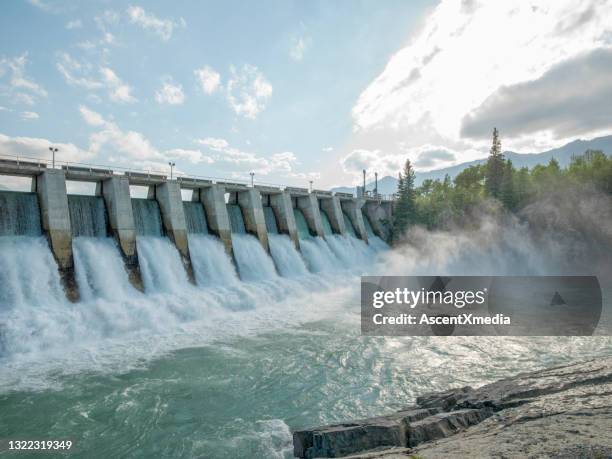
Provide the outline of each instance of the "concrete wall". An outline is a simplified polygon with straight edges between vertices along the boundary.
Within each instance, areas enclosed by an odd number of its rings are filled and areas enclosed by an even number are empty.
[[[388,225],[390,224],[390,219],[387,218],[387,214],[378,201],[367,201],[362,209],[367,216],[371,224],[373,230],[376,235],[385,241],[389,241],[389,236],[390,234]],[[385,219],[388,223],[384,224]]]
[[[96,195],[103,197],[108,216],[112,234],[117,241],[124,259],[125,265],[128,272],[129,279],[133,286],[144,292],[144,287],[140,272],[137,254],[135,222],[134,221],[128,178],[124,176],[114,176],[96,184]]]
[[[33,191],[37,192],[41,215],[42,227],[48,239],[51,250],[57,262],[61,277],[67,297],[72,301],[77,301],[79,297],[78,286],[75,279],[72,246],[72,235],[70,218],[67,195],[65,175],[64,171],[57,169],[49,169],[36,176],[32,183]]]
[[[342,212],[340,201],[337,196],[333,196],[328,198],[319,198],[321,207],[326,213],[328,217],[334,233],[345,235],[346,231],[345,224]]]
[[[367,243],[367,232],[363,221],[363,217],[361,209],[365,202],[362,198],[356,198],[355,199],[345,200],[341,201],[341,206],[345,213],[346,212],[354,227],[358,237],[363,240]]]
[[[184,208],[182,200],[180,185],[177,181],[173,180],[159,185],[151,186],[149,190],[149,198],[154,198],[158,203],[160,208],[164,229],[166,233],[176,246],[181,256],[190,280],[195,284],[195,279],[190,259],[186,221],[184,213]]]
[[[241,208],[247,232],[257,236],[264,249],[269,252],[268,236],[260,193],[258,190],[252,188],[245,191],[241,191],[237,193],[238,204]]]
[[[269,201],[275,215],[280,232],[288,234],[297,249],[299,249],[299,237],[291,200],[291,195],[287,192],[283,192],[278,194],[269,195]]]
[[[309,194],[304,196],[297,196],[296,200],[297,206],[303,213],[310,229],[317,236],[324,238],[325,236],[321,220],[318,202],[316,195],[312,194]]]
[[[225,247],[227,253],[231,258],[232,254],[231,228],[225,200],[225,190],[223,186],[219,185],[212,185],[212,186],[193,190],[192,201],[199,201],[203,203],[210,232],[214,234],[221,239]]]

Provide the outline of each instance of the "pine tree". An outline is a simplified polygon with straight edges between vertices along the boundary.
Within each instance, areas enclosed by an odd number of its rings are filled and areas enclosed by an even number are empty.
[[[514,183],[514,176],[513,178],[514,171],[511,160],[507,160],[505,163],[503,173],[501,185],[500,190],[500,199],[506,208],[510,210],[513,210],[516,204],[516,197]]]
[[[501,195],[501,190],[504,173],[505,165],[504,157],[501,150],[501,143],[498,130],[494,127],[493,134],[493,139],[487,164],[485,179],[485,189],[488,195],[495,198],[500,199]]]
[[[409,159],[407,160],[404,167],[403,173],[399,173],[398,195],[394,213],[393,232],[393,239],[396,243],[410,225],[416,221],[416,195],[414,183],[415,179],[415,174]]]

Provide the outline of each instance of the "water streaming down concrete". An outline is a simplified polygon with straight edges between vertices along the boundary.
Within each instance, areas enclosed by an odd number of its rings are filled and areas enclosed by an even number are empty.
[[[137,247],[140,266],[143,281],[146,292],[179,292],[184,290],[189,287],[189,281],[179,253],[174,245],[168,238],[155,236],[137,236]]]
[[[376,235],[373,229],[372,225],[368,216],[364,211],[363,214],[363,219],[365,228],[368,235],[368,242],[371,247],[377,251],[380,251],[389,249],[389,245],[382,240],[381,238]]]
[[[17,192],[7,191],[0,191],[0,236],[17,236],[21,235],[28,236],[40,236],[42,233],[39,205],[36,193]]]
[[[330,249],[330,247],[326,241],[319,237],[313,237],[302,240],[300,245],[304,259],[310,271],[315,273],[330,272],[343,269],[343,265]]]
[[[186,222],[187,230],[188,234],[209,234],[208,225],[204,208],[201,202],[191,202],[185,201],[183,203]]]
[[[239,205],[235,204],[227,204],[227,210],[230,221],[230,224],[232,233],[242,234],[246,234],[246,229],[243,218],[242,211]]]
[[[217,238],[211,235],[199,234],[190,234],[188,238],[190,250],[197,286],[231,286],[236,284],[239,280],[234,266],[224,247],[223,243]]]
[[[72,233],[73,238],[82,236],[89,237],[97,237],[99,238],[108,236],[108,220],[103,198],[98,196],[68,195],[68,203]]]
[[[280,275],[284,277],[296,277],[307,274],[308,271],[303,259],[288,236],[283,234],[270,233],[269,236],[270,251],[276,267]]]
[[[268,234],[278,234],[279,230],[273,208],[269,206],[263,206],[264,215]]]
[[[57,266],[45,237],[9,236],[0,237],[0,318],[2,317],[2,312],[28,305],[40,304],[41,301],[55,303],[65,301],[65,295],[61,284]],[[0,329],[0,348],[2,340],[2,334]]]
[[[160,209],[157,201],[150,199],[144,199],[132,198],[131,202],[133,211],[136,234],[140,236],[155,236],[160,237],[164,236],[164,232]]]
[[[355,237],[356,239],[357,235],[355,229],[351,220],[344,210],[343,212],[342,212],[345,224],[346,230],[349,236]]]
[[[235,204],[228,204],[227,207],[232,230],[232,242],[234,258],[236,262],[241,280],[246,281],[257,281],[271,279],[277,276],[273,261],[263,248],[258,239],[254,236],[247,233],[240,206]]]
[[[128,274],[124,268],[123,260],[116,241],[111,238],[76,237],[73,241],[73,248],[75,263],[76,276],[82,300],[91,301],[100,298],[112,301],[120,301],[127,297],[137,295],[137,290],[129,283]]]
[[[312,237],[305,217],[301,209],[295,208],[293,210],[299,237],[301,239],[306,239]]]
[[[322,210],[321,208],[320,212],[323,229],[326,236],[331,235],[334,233],[328,216],[326,211]]]

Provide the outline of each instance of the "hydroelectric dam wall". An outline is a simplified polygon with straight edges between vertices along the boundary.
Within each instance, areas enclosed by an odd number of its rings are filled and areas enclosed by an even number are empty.
[[[393,201],[366,196],[357,198],[350,194],[291,187],[280,187],[187,177],[171,179],[164,175],[67,165],[55,168],[43,162],[0,159],[0,175],[31,177],[31,192],[0,191],[0,236],[44,236],[55,259],[66,295],[72,301],[79,300],[79,287],[76,280],[73,248],[74,238],[115,238],[132,286],[142,291],[146,289],[139,253],[139,238],[165,238],[175,247],[189,283],[198,284],[190,249],[190,242],[196,235],[216,238],[236,266],[241,278],[246,279],[252,271],[271,269],[282,273],[292,261],[283,252],[310,252],[327,240],[331,244],[337,237],[359,239],[364,243],[384,245],[389,236],[389,227],[393,214]],[[253,251],[252,238],[257,238],[258,249],[271,256],[277,266],[244,268],[250,261],[243,247],[248,240]],[[66,192],[69,181],[96,183],[94,196],[71,195]],[[143,199],[132,198],[130,189],[133,185],[148,188],[147,197]],[[183,200],[183,190],[191,190],[191,201]],[[314,272],[317,268],[314,262],[307,266]],[[294,257],[295,262],[304,266],[304,262]]]

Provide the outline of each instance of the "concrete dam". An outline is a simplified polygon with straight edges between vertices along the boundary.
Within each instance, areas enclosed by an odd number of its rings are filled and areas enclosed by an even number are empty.
[[[101,295],[110,298],[122,291],[135,290],[148,293],[179,291],[189,285],[206,287],[295,277],[332,270],[348,269],[371,262],[378,252],[388,247],[389,227],[393,214],[392,201],[368,196],[357,198],[349,194],[301,188],[265,186],[187,177],[170,179],[166,176],[140,172],[117,172],[107,169],[70,166],[52,168],[43,162],[26,162],[0,159],[0,175],[31,177],[31,192],[0,191],[0,240],[3,252],[0,258],[0,280],[3,284],[0,306],[34,302],[42,287],[50,295],[66,297],[72,302],[93,299]],[[69,181],[95,183],[95,195],[75,195],[66,193]],[[130,186],[147,187],[147,198],[132,198]]]

